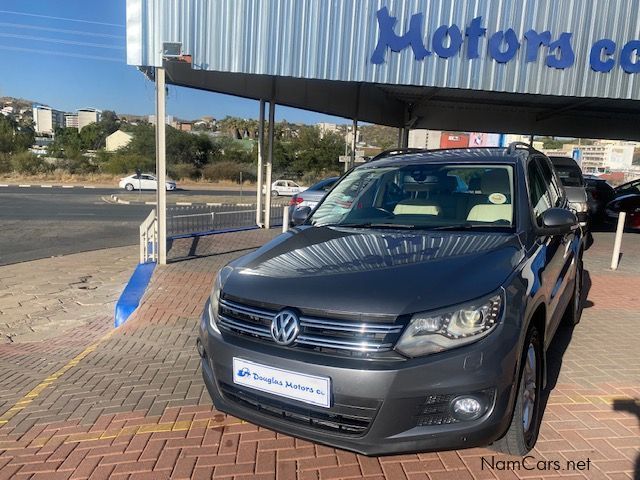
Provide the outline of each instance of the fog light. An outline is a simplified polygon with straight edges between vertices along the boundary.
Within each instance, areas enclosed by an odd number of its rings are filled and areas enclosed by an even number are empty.
[[[474,397],[459,397],[454,400],[452,404],[453,415],[456,419],[467,421],[477,419],[483,412],[483,407],[480,401]]]
[[[196,341],[196,345],[198,353],[202,359],[206,357],[206,352],[204,346],[201,341],[199,337]]]

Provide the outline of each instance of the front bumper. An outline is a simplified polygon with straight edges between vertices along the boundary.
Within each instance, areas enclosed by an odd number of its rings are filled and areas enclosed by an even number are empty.
[[[208,325],[208,304],[201,323],[199,350],[201,354],[204,381],[217,409],[261,426],[308,440],[368,455],[377,455],[407,452],[443,450],[488,445],[503,435],[510,423],[515,390],[514,382],[518,356],[518,330],[503,324],[492,334],[476,343],[447,352],[407,361],[364,361],[281,348],[229,334],[214,332]],[[317,407],[233,384],[232,365],[234,357],[290,371],[331,378],[331,408]],[[479,419],[456,423],[424,424],[425,414],[431,398],[446,401],[460,395],[479,393],[485,394],[487,410]],[[366,428],[357,433],[322,428],[354,415],[366,419]],[[278,408],[300,417],[321,418],[319,422],[292,421],[290,416],[277,414]],[[246,396],[250,401],[238,400]]]

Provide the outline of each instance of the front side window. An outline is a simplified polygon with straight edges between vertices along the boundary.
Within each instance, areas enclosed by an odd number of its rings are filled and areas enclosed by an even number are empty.
[[[311,224],[318,226],[344,226],[370,228],[459,229],[472,228],[497,228],[510,229],[514,226],[513,166],[501,164],[429,163],[405,165],[378,165],[374,162],[354,170],[331,191],[309,220]]]
[[[528,177],[530,204],[534,214],[535,219],[539,226],[541,226],[541,214],[553,206],[551,195],[546,182],[538,166],[538,161],[530,161],[528,167]]]

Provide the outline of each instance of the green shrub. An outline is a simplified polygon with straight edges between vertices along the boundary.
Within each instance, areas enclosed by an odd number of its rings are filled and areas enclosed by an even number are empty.
[[[102,172],[116,175],[123,174],[128,174],[135,173],[136,168],[138,168],[144,172],[147,171],[155,171],[155,162],[154,160],[138,154],[123,154],[117,153],[109,156],[107,159],[102,161],[100,168]]]
[[[172,178],[176,180],[185,179],[192,179],[194,180],[200,178],[200,170],[196,166],[192,164],[182,163],[177,164],[168,166],[168,175]]]
[[[223,161],[207,165],[202,169],[202,174],[205,179],[212,181],[218,181],[227,180],[239,182],[240,178],[240,172],[242,172],[243,181],[255,181],[257,177],[255,170],[252,166],[228,161]]]
[[[75,158],[65,159],[60,162],[59,165],[62,169],[71,174],[89,174],[98,172],[98,167],[92,159],[84,157],[77,157]]]
[[[9,154],[5,153],[0,153],[0,174],[3,173],[10,173],[13,169],[11,162],[11,157]]]
[[[22,152],[12,156],[11,163],[12,168],[15,172],[28,175],[33,175],[50,172],[54,169],[54,167],[41,158],[34,155],[29,152]]]

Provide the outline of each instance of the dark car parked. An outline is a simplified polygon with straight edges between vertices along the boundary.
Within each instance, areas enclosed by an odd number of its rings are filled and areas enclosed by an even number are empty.
[[[625,224],[627,228],[635,230],[640,230],[640,194],[625,194],[612,200],[606,207],[606,213],[609,221],[613,223],[617,222],[620,212],[624,212],[627,214]]]
[[[635,179],[635,180],[622,184],[614,188],[615,196],[618,197],[625,195],[635,194],[640,196],[640,179]]]
[[[569,207],[577,216],[582,228],[588,227],[589,215],[589,207],[587,199],[586,185],[580,167],[575,160],[569,157],[564,157],[553,156],[549,157],[560,180],[564,188],[569,203]]]
[[[614,188],[604,179],[595,176],[585,175],[584,177],[587,191],[589,207],[590,219],[596,223],[602,223],[606,218],[606,214],[605,209],[607,205],[616,195]]]
[[[202,317],[198,345],[205,383],[217,409],[286,434],[369,455],[460,448],[491,444],[498,450],[523,456],[535,445],[542,416],[541,400],[547,369],[546,352],[562,319],[577,324],[581,315],[582,253],[581,229],[548,158],[524,144],[513,144],[507,148],[465,149],[416,152],[380,158],[355,168],[345,175],[309,216],[310,208],[296,210],[296,227],[249,254],[231,262],[219,271]]]

